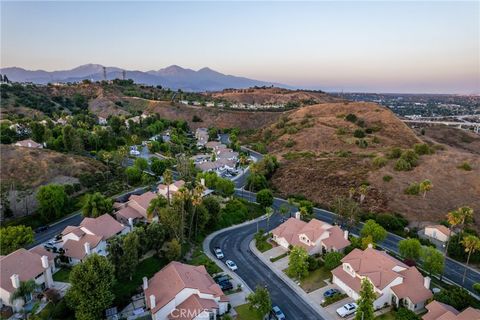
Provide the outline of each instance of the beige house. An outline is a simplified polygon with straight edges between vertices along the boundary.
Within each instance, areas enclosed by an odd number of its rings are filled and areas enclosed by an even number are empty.
[[[157,194],[163,196],[168,199],[169,198],[171,199],[175,193],[179,191],[180,189],[184,187],[186,181],[182,180],[178,180],[168,186],[164,184],[159,184],[157,188]],[[167,193],[169,192],[170,194]]]
[[[310,255],[311,254],[334,251],[341,251],[350,244],[348,237],[348,231],[343,231],[337,226],[333,226],[325,222],[316,219],[312,219],[308,223],[296,218],[289,218],[288,220],[276,228],[272,231],[273,239],[279,245],[287,249],[291,246],[299,246],[305,248]]]
[[[115,213],[116,219],[122,223],[131,225],[133,223],[137,221],[147,221],[147,211],[151,201],[157,197],[156,193],[150,191],[140,195],[131,195],[128,202],[124,203],[115,203],[114,207],[119,210]]]
[[[448,241],[451,232],[450,229],[443,225],[433,225],[425,227],[424,232],[426,236],[439,241],[446,243]],[[453,231],[452,234],[454,234]]]
[[[375,309],[379,309],[386,305],[390,305],[403,306],[413,311],[418,311],[423,309],[427,300],[433,296],[429,288],[431,279],[428,277],[423,277],[419,271],[414,267],[409,267],[403,263],[389,255],[385,252],[373,249],[371,245],[363,251],[356,248],[342,259],[342,264],[332,271],[333,277],[332,282],[340,287],[347,295],[357,301],[360,296],[361,280],[366,277],[373,285],[377,298],[374,302]]]
[[[0,306],[4,305],[11,306],[15,312],[21,310],[24,304],[30,302],[34,298],[30,295],[18,300],[11,301],[10,297],[20,286],[20,282],[25,282],[33,279],[39,287],[38,291],[42,291],[53,286],[53,282],[52,271],[49,257],[45,255],[41,256],[34,252],[21,248],[5,256],[0,256]]]
[[[62,242],[61,247],[64,251],[64,256],[67,257],[70,264],[75,265],[79,263],[89,255],[93,253],[96,253],[103,256],[107,256],[107,240],[115,236],[128,233],[130,228],[120,223],[108,214],[105,214],[96,218],[85,218],[80,224],[80,226],[67,226],[62,232]]]
[[[480,320],[480,310],[469,307],[461,312],[457,310],[449,305],[436,301],[432,301],[425,307],[429,312],[422,316],[422,320]]]
[[[30,139],[26,139],[26,140],[17,141],[14,145],[19,147],[36,148],[43,148],[43,145],[36,142]]]
[[[192,266],[173,261],[158,272],[149,280],[145,276],[143,279],[143,289],[145,294],[146,304],[154,320],[169,320],[173,319],[192,320],[205,320],[216,319],[217,316],[222,315],[228,311],[228,306],[229,300],[207,272],[204,266]]]

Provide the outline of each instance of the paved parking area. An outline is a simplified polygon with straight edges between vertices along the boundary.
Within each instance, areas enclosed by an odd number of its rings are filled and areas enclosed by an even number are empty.
[[[346,318],[341,318],[336,312],[337,309],[344,305],[348,303],[354,302],[354,300],[352,298],[348,297],[344,299],[336,302],[324,308],[331,316],[331,319],[351,319],[355,316],[353,315],[352,315]]]

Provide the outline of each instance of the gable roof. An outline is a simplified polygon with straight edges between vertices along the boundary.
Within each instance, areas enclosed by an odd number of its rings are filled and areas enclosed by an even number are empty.
[[[166,266],[152,277],[148,282],[148,287],[145,291],[145,296],[148,297],[153,294],[156,299],[156,306],[151,310],[152,315],[162,308],[172,300],[181,291],[186,288],[190,288],[195,289],[204,294],[210,294],[216,297],[222,297],[223,293],[220,287],[213,280],[207,272],[204,266],[193,266],[180,263],[181,262],[172,261]],[[147,306],[150,307],[150,299],[146,298]]]
[[[88,242],[90,245],[91,250],[96,247],[102,241],[102,237],[95,235],[85,234],[77,241],[69,239],[64,243],[63,248],[65,251],[65,256],[81,260],[86,256],[85,248],[84,244]]]
[[[190,320],[195,319],[195,317],[199,315],[205,310],[210,310],[218,308],[218,306],[213,300],[200,298],[197,294],[193,294],[175,308],[178,310],[188,310],[188,312],[169,313],[168,319],[183,320]]]
[[[425,301],[433,296],[432,292],[424,286],[424,278],[421,274],[416,267],[411,267],[406,270],[398,272],[403,276],[403,280],[402,284],[391,287],[392,290],[399,299],[408,297],[414,304],[419,303]]]
[[[422,320],[480,320],[480,310],[469,307],[463,311],[460,312],[451,306],[434,300],[424,307],[429,311],[424,316],[423,314]]]
[[[117,219],[119,215],[127,220],[130,218],[135,219],[140,219],[144,217],[143,215],[134,208],[130,206],[126,205],[114,214],[117,216]]]
[[[153,192],[149,191],[141,195],[132,195],[129,197],[129,201],[133,201],[142,208],[145,212],[148,208],[151,201],[157,197],[157,194]],[[142,211],[141,214],[143,215]]]
[[[88,230],[92,233],[100,237],[105,240],[110,238],[114,236],[125,228],[125,226],[117,221],[111,216],[107,213],[96,218],[84,218],[80,224],[80,226]]]
[[[430,225],[424,228],[431,228],[436,229],[443,234],[447,236],[449,236],[451,232],[450,229],[443,225],[437,224],[439,225]]]
[[[22,248],[0,258],[0,287],[10,293],[14,293],[15,289],[12,285],[11,276],[18,273],[20,281],[24,282],[33,279],[44,271],[41,261],[41,256],[35,253],[29,251],[23,248]]]

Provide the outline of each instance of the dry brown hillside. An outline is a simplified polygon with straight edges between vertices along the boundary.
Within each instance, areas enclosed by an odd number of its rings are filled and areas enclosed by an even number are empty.
[[[231,89],[227,89],[220,92],[209,93],[206,95],[214,98],[223,99],[234,103],[257,104],[285,104],[289,102],[308,102],[309,104],[316,103],[332,102],[339,101],[340,99],[329,95],[319,91],[291,90],[273,87],[266,88]]]
[[[1,162],[1,172],[0,179],[2,183],[12,183],[26,187],[34,188],[46,183],[65,179],[78,177],[81,173],[93,173],[97,171],[105,171],[106,167],[100,162],[96,160],[79,156],[69,155],[46,149],[37,149],[18,147],[17,146],[0,144]]]
[[[272,182],[276,190],[284,196],[293,195],[301,195],[328,207],[337,196],[348,196],[350,188],[356,188],[365,183],[370,185],[363,207],[374,212],[397,212],[403,214],[413,223],[437,222],[444,219],[446,212],[463,205],[471,205],[476,213],[476,221],[480,223],[480,158],[468,150],[480,141],[480,137],[468,134],[468,144],[462,132],[453,131],[446,134],[427,129],[425,136],[418,135],[387,109],[372,103],[341,103],[316,105],[295,110],[258,134],[256,138],[267,142],[268,150],[281,160],[281,166],[274,175]],[[393,168],[396,160],[389,160],[385,167],[379,168],[374,166],[373,159],[378,156],[385,156],[392,147],[412,148],[416,143],[427,142],[436,149],[434,154],[421,156],[417,166],[412,171],[397,171]],[[406,195],[403,190],[414,182],[420,182],[425,179],[430,179],[434,186],[425,199],[421,196]],[[353,131],[360,129],[366,131],[367,127],[373,129],[364,139],[369,145],[362,149],[354,142],[360,139],[353,137]],[[362,129],[357,124],[345,120],[345,116],[351,112],[364,121]],[[467,161],[472,167],[472,171],[460,170],[458,166]],[[388,175],[393,179],[386,183],[383,178]]]

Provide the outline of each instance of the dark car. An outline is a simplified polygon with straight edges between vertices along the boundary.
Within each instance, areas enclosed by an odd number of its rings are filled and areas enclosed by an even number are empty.
[[[222,275],[214,277],[214,281],[218,284],[221,282],[228,281],[230,281],[230,277],[227,275]]]
[[[336,289],[332,289],[334,288],[330,289],[324,292],[323,296],[326,298],[329,298],[334,296],[340,293],[340,291]]]
[[[222,291],[226,291],[234,289],[233,288],[233,287],[232,283],[228,280],[224,281],[223,281],[219,283],[218,284],[222,290]]]
[[[46,231],[49,227],[48,225],[44,225],[46,226],[42,226],[35,229],[35,233],[38,233]]]

